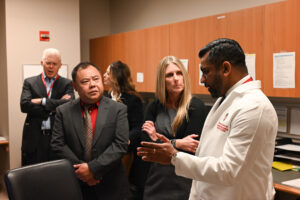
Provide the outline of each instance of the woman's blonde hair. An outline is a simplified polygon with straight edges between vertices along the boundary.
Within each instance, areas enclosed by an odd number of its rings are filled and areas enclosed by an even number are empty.
[[[165,85],[165,75],[166,69],[170,63],[174,64],[179,68],[182,73],[184,81],[184,89],[181,94],[178,101],[177,113],[171,126],[172,128],[172,134],[175,138],[178,127],[182,124],[184,118],[188,119],[188,111],[191,99],[192,99],[190,83],[189,76],[184,66],[180,60],[177,57],[173,56],[165,56],[160,62],[157,69],[156,80],[156,92],[155,94],[158,100],[165,106],[166,106],[168,96],[167,93]]]

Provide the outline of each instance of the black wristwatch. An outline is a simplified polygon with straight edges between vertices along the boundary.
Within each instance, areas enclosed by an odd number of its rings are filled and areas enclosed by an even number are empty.
[[[177,149],[176,146],[176,139],[171,139],[171,143],[174,148]]]

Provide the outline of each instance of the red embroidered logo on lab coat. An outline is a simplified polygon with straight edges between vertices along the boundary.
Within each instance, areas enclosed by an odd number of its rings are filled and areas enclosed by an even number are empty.
[[[222,130],[220,131],[224,132],[228,131],[228,126],[220,122],[218,122],[217,127],[217,129]]]

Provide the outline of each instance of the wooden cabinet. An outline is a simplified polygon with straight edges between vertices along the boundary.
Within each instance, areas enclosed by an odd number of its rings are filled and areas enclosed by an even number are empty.
[[[6,152],[8,152],[8,148],[9,142],[7,140],[4,140],[0,141],[0,147],[3,147],[4,148]]]
[[[91,62],[99,67],[102,73],[103,74],[104,74],[108,65],[112,62],[113,58],[112,53],[113,41],[111,36],[105,36],[107,37],[103,37],[90,40],[90,58]],[[109,88],[105,87],[104,87],[106,91]]]
[[[218,38],[230,38],[239,42],[246,53],[252,53],[256,54],[256,79],[262,81],[262,88],[268,96],[281,97],[300,97],[300,74],[297,65],[300,61],[300,45],[297,37],[300,33],[300,0],[288,0],[281,2],[212,16],[161,26],[103,37],[91,40],[91,61],[99,65],[102,71],[112,62],[119,59],[131,66],[132,76],[139,92],[155,92],[155,83],[156,69],[159,62],[164,56],[170,55],[174,55],[179,58],[185,58],[189,60],[189,67],[188,71],[191,79],[192,92],[196,94],[209,94],[206,88],[199,84],[199,68],[200,60],[198,57],[199,50],[208,43]],[[291,51],[296,52],[296,88],[290,89],[283,89],[273,88],[273,53],[284,52],[289,52]],[[144,72],[144,82],[138,84],[136,80],[137,72]]]
[[[113,37],[109,36],[105,36],[107,37],[102,37],[90,40],[90,58],[91,62],[95,64],[101,69],[102,73],[104,73],[106,69],[106,67],[110,64],[113,59],[112,49],[113,45]]]
[[[113,48],[113,55],[114,61],[116,60],[120,60],[128,65],[131,71],[131,76],[135,84],[138,91],[145,91],[146,89],[145,84],[143,83],[137,83],[137,72],[140,72],[145,73],[146,65],[146,54],[145,49],[146,51],[145,45],[143,45],[144,40],[145,42],[145,37],[144,30],[140,30],[142,31],[137,31],[129,32],[121,34],[114,35],[113,40],[114,47]]]
[[[256,8],[251,8],[239,11],[226,14],[226,26],[225,37],[234,39],[239,42],[245,53],[256,54],[256,80],[263,80],[263,65],[264,55],[263,57],[264,49],[264,7],[254,7]]]
[[[9,142],[6,140],[1,140],[1,135],[0,138],[0,156],[1,160],[0,171],[0,176],[3,177],[4,177],[5,172],[9,169]],[[2,199],[3,193],[5,190],[5,186],[4,179],[1,178],[0,181],[0,199]],[[1,194],[2,192],[2,196]]]
[[[90,56],[91,62],[99,66],[103,74],[105,72],[108,65],[117,60],[120,60],[130,66],[132,78],[139,92],[155,92],[155,81],[156,69],[159,62],[163,57],[169,54],[169,26],[161,26],[159,27],[112,35],[91,40],[90,45]],[[140,83],[137,82],[137,72],[140,72],[144,74],[144,82]],[[105,87],[106,91],[109,88]]]
[[[264,75],[262,79],[263,83],[264,92],[269,96],[280,97],[300,97],[300,75],[299,71],[300,55],[300,44],[299,40],[300,32],[300,14],[299,12],[300,8],[300,4],[299,0],[289,0],[274,4],[266,5],[265,8],[265,13],[264,28],[265,32],[264,37],[264,51],[262,55],[264,56],[263,63]],[[273,53],[288,52],[293,52],[296,51],[296,55],[295,84],[295,88],[291,89],[283,88],[285,89],[277,88],[273,88]]]
[[[162,58],[168,55],[169,55],[169,27],[170,26],[166,25],[165,26],[161,26],[148,29],[145,29],[145,42],[144,44],[146,49],[145,51],[146,55],[145,62],[146,60],[144,77],[145,81],[145,92],[154,92],[155,90],[155,84],[156,70],[159,63]]]
[[[246,54],[247,53],[256,53],[256,79],[261,79],[263,74],[261,65],[263,61],[263,27],[264,11],[264,7],[257,7],[234,12],[217,15],[204,18],[197,19],[196,24],[196,48],[198,51],[208,43],[216,39],[221,38],[228,38],[233,39],[239,42]],[[196,92],[201,94],[208,93],[206,89],[202,86],[197,86]],[[196,63],[199,67],[200,59],[196,59]]]
[[[196,20],[189,20],[191,21],[179,22],[181,23],[170,24],[170,55],[174,55],[180,59],[188,59],[188,71],[191,83],[191,87],[192,93],[196,92],[198,76],[199,72],[198,65],[196,65],[196,61],[195,59],[197,56],[197,51],[195,47],[195,38]]]
[[[195,56],[195,61],[197,68],[195,84],[196,85],[195,92],[195,93],[200,94],[209,94],[208,89],[203,86],[199,84],[200,79],[199,74],[201,60],[198,56],[199,50],[205,46],[205,45],[214,40],[218,38],[225,37],[225,18],[221,17],[225,15],[221,15],[220,19],[219,16],[213,16],[197,19],[195,23],[196,27],[195,28],[195,46],[196,52],[194,56]]]

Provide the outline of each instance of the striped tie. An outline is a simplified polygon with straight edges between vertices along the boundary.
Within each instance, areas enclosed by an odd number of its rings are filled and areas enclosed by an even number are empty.
[[[88,109],[90,109],[92,105],[85,104],[84,107],[84,128],[85,146],[84,158],[87,162],[91,160],[91,153],[93,138],[93,129],[91,117],[90,110]]]

